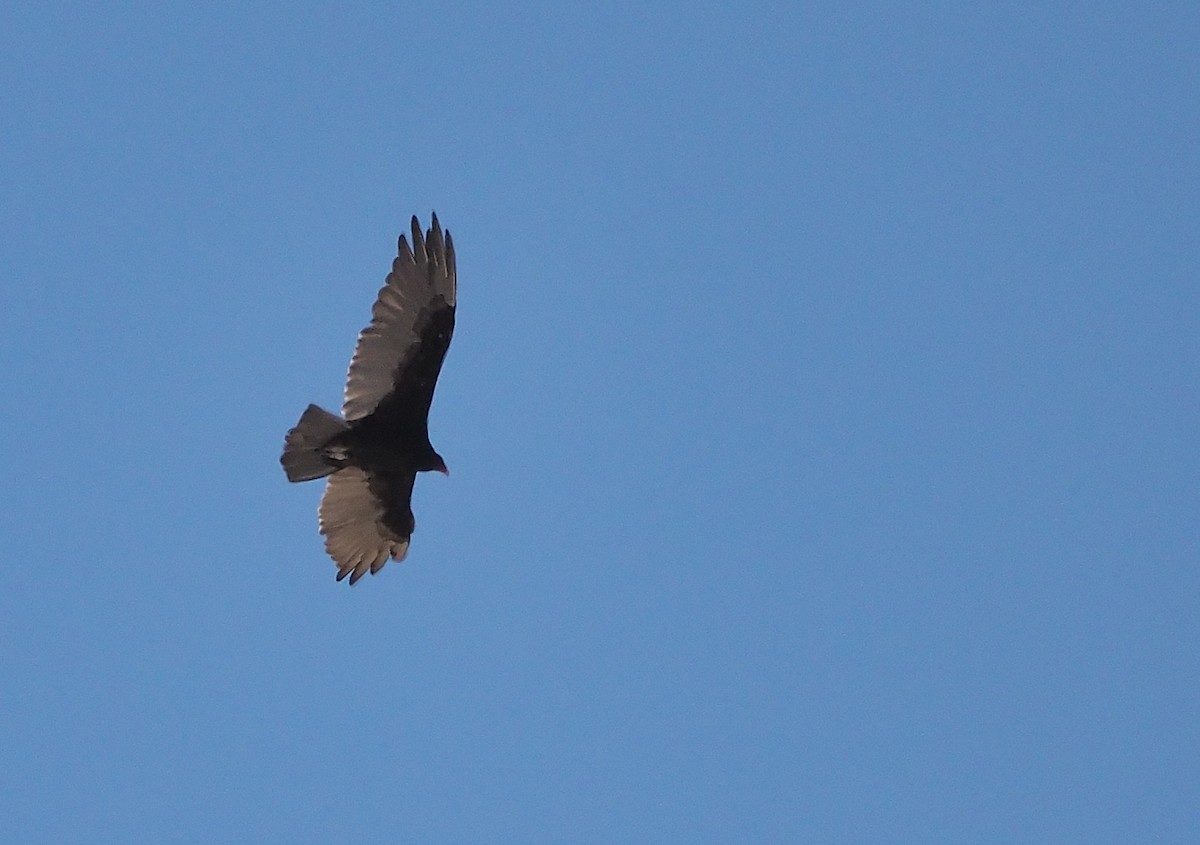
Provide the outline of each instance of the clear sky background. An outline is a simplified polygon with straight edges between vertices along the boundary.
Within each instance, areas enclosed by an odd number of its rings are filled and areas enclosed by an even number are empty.
[[[0,840],[7,842],[581,842],[1200,842],[1200,49],[1200,7],[1193,3],[555,3],[512,4],[5,4],[0,12],[0,388],[5,419],[0,627]],[[284,434],[310,400],[338,408],[347,362],[410,215],[435,210],[455,236],[460,262],[458,326],[433,406],[431,434],[453,473],[419,478],[410,558],[348,589],[323,551],[314,516],[322,484],[288,485],[277,462]]]

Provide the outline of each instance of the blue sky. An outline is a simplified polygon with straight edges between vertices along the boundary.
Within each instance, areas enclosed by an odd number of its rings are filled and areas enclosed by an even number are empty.
[[[3,584],[0,588],[0,840],[15,842],[1196,842],[1200,836],[1200,456],[1197,445],[1200,290],[1200,14],[1194,4],[485,4],[5,5],[0,14],[0,387],[7,407]],[[283,436],[310,400],[337,408],[348,360],[409,216],[434,209],[455,236],[460,265],[458,325],[430,417],[433,440],[453,474],[418,479],[410,558],[348,590],[323,552],[314,517],[321,484],[287,485],[277,462]]]

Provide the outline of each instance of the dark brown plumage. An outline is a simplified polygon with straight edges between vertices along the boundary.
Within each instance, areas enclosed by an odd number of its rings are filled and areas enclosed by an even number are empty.
[[[429,442],[427,420],[434,389],[454,328],[456,297],[455,251],[449,231],[443,232],[435,215],[423,238],[418,218],[411,218],[412,248],[401,234],[396,259],[374,306],[370,325],[361,333],[350,364],[341,417],[310,404],[295,427],[288,432],[281,461],[289,481],[297,482],[330,476],[318,512],[320,532],[325,536],[325,548],[338,566],[338,581],[348,576],[352,585],[367,572],[377,573],[389,559],[404,559],[415,523],[410,506],[416,472],[436,470],[448,474],[445,463]]]

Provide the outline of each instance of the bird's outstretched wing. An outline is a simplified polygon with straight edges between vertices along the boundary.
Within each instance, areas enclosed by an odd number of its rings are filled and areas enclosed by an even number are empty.
[[[374,574],[382,568],[389,558],[399,561],[405,557],[415,523],[411,510],[411,495],[415,476],[411,474],[369,473],[354,467],[346,467],[330,476],[318,510],[320,533],[325,536],[325,549],[337,565],[339,582],[349,574],[352,585],[367,572]]]
[[[373,308],[371,322],[360,335],[349,368],[342,413],[347,422],[372,414],[386,398],[402,399],[407,413],[422,417],[427,414],[434,387],[452,334],[456,299],[456,272],[453,242],[448,231],[444,234],[434,213],[431,227],[423,238],[417,217],[411,219],[412,248],[402,234],[398,242],[398,255]]]

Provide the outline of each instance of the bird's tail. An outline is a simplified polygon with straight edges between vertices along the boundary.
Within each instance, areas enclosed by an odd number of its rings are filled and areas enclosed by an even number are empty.
[[[299,482],[322,478],[338,468],[324,461],[321,450],[332,438],[348,429],[347,423],[338,416],[311,403],[304,412],[296,426],[286,434],[284,451],[280,460],[289,481]]]

